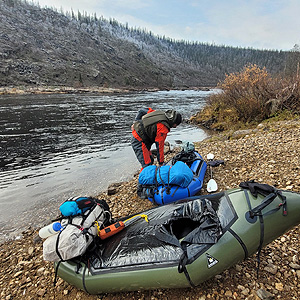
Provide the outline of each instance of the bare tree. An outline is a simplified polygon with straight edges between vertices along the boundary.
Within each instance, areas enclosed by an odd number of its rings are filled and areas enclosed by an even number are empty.
[[[285,74],[285,75],[293,77],[295,75],[297,79],[299,77],[299,73],[300,55],[300,46],[297,44],[295,44],[292,50],[288,52],[286,61]]]

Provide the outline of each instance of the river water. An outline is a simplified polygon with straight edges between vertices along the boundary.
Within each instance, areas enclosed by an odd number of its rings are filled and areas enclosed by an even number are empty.
[[[207,96],[215,91],[187,91],[166,91],[105,95],[94,95],[62,94],[40,95],[0,96],[0,232],[0,241],[16,237],[22,230],[30,226],[39,227],[59,213],[58,206],[69,197],[76,196],[96,195],[106,189],[109,184],[130,179],[140,167],[130,146],[131,133],[130,127],[137,111],[141,107],[151,107],[155,109],[174,109],[182,113],[183,117],[187,119],[204,106]],[[196,127],[185,123],[170,132],[167,139],[173,148],[178,140],[199,141],[206,137],[206,132]]]

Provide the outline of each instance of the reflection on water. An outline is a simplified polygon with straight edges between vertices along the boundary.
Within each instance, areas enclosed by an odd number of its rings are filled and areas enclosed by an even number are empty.
[[[181,112],[184,118],[188,118],[204,105],[206,96],[211,92],[189,91],[163,91],[116,95],[46,95],[0,96],[0,170],[1,174],[0,185],[0,230],[7,233],[8,228],[14,229],[10,221],[14,217],[14,224],[19,227],[23,224],[40,226],[47,216],[56,215],[58,210],[58,205],[69,197],[79,195],[94,195],[106,189],[109,183],[126,180],[132,176],[139,167],[138,163],[130,146],[131,133],[130,126],[138,109],[144,106],[151,107],[155,109],[175,109]],[[184,123],[168,135],[168,139],[174,146],[175,140],[184,140],[197,141],[201,140],[206,136],[203,131]]]

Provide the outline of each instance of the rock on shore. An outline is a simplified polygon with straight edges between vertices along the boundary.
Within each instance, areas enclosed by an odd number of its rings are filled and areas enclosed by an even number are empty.
[[[299,226],[297,226],[270,244],[262,250],[259,277],[256,277],[256,257],[253,256],[211,279],[194,289],[155,290],[92,296],[80,291],[59,279],[57,285],[53,287],[54,272],[52,263],[44,262],[42,258],[42,245],[41,240],[37,238],[37,232],[31,229],[23,233],[23,239],[4,243],[1,247],[0,254],[0,299],[73,299],[104,299],[108,300],[117,299],[195,299],[199,300],[214,299],[246,299],[250,300],[269,299],[300,299]],[[219,191],[236,187],[243,181],[254,179],[259,182],[270,184],[279,188],[300,192],[300,167],[299,163],[300,143],[300,119],[294,120],[260,124],[256,129],[229,134],[218,134],[206,140],[196,144],[196,148],[204,158],[210,152],[215,155],[215,159],[221,159],[225,161],[224,165],[214,168],[213,175],[218,184]],[[150,202],[139,198],[136,193],[137,175],[131,181],[122,184],[116,188],[116,193],[110,196],[106,193],[100,194],[99,198],[105,199],[110,206],[114,217],[129,215],[153,207]],[[204,186],[210,177],[207,173]],[[204,187],[202,194],[207,193]]]

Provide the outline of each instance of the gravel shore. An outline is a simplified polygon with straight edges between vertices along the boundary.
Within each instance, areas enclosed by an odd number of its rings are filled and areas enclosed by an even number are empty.
[[[108,300],[119,299],[195,299],[199,300],[214,299],[246,299],[250,300],[269,299],[300,299],[300,284],[299,225],[270,244],[262,250],[259,277],[256,277],[256,256],[251,257],[209,280],[195,288],[130,292],[92,296],[80,291],[59,279],[57,285],[53,287],[54,272],[52,263],[44,262],[42,258],[42,242],[37,236],[37,231],[30,228],[24,232],[21,240],[9,241],[1,245],[0,256],[1,267],[0,272],[0,299],[62,299],[104,299]],[[223,159],[226,163],[213,169],[213,175],[218,184],[219,191],[237,187],[240,182],[253,179],[259,182],[272,185],[278,188],[300,192],[300,167],[299,162],[300,154],[300,119],[260,124],[255,129],[243,130],[233,133],[217,134],[203,141],[196,144],[196,149],[204,158],[210,152],[214,154],[216,159]],[[98,196],[108,202],[114,217],[124,216],[153,207],[149,201],[140,199],[136,193],[137,175],[131,181],[123,183],[116,188],[116,194],[109,196],[105,193]],[[207,173],[204,185],[205,187],[210,175]],[[201,194],[207,194],[204,188]]]

